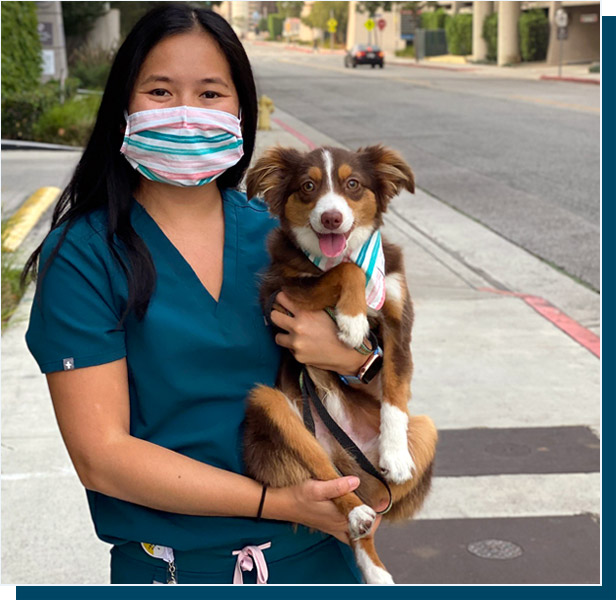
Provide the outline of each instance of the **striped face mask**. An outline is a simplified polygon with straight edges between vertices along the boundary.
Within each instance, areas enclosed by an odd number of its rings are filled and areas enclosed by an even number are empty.
[[[133,168],[149,180],[180,186],[202,186],[212,181],[240,161],[243,155],[243,143],[239,117],[223,111],[185,106],[167,108],[147,110],[126,115],[126,129],[121,151]]]

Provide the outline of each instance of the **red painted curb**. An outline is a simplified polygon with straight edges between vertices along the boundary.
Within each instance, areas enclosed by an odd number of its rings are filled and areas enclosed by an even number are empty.
[[[587,329],[552,305],[546,300],[540,297],[524,294],[487,288],[479,288],[480,291],[515,297],[522,299],[532,308],[538,313],[564,332],[575,341],[584,347],[597,357],[600,358],[600,338],[591,331]]]
[[[564,77],[545,75],[540,76],[540,80],[546,80],[559,81],[579,83],[600,85],[600,80],[582,78],[574,77]]]
[[[281,120],[277,118],[272,117],[272,121],[273,121],[279,125],[288,132],[295,136],[300,141],[308,146],[310,150],[317,148],[317,145],[315,144],[309,139],[285,123]]]

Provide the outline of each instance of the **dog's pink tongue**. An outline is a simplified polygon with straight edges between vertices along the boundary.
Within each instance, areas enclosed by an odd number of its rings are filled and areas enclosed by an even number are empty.
[[[323,254],[328,257],[336,257],[346,248],[346,240],[344,234],[321,234],[319,237],[319,242],[320,248]]]

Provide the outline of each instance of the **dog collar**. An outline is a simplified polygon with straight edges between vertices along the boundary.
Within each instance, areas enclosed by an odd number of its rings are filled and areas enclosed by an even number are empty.
[[[386,298],[385,281],[385,262],[380,231],[375,230],[363,246],[348,254],[344,253],[337,257],[328,257],[312,254],[304,250],[305,254],[313,264],[323,271],[327,271],[343,262],[352,262],[358,265],[366,273],[366,286],[365,290],[367,306],[378,311],[382,306]]]

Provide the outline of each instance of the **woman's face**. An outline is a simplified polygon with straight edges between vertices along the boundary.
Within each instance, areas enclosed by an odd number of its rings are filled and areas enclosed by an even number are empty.
[[[159,43],[150,51],[141,67],[129,104],[129,114],[145,110],[181,106],[199,107],[224,111],[238,116],[239,101],[226,58],[212,37],[200,29],[186,33],[170,36]]]

